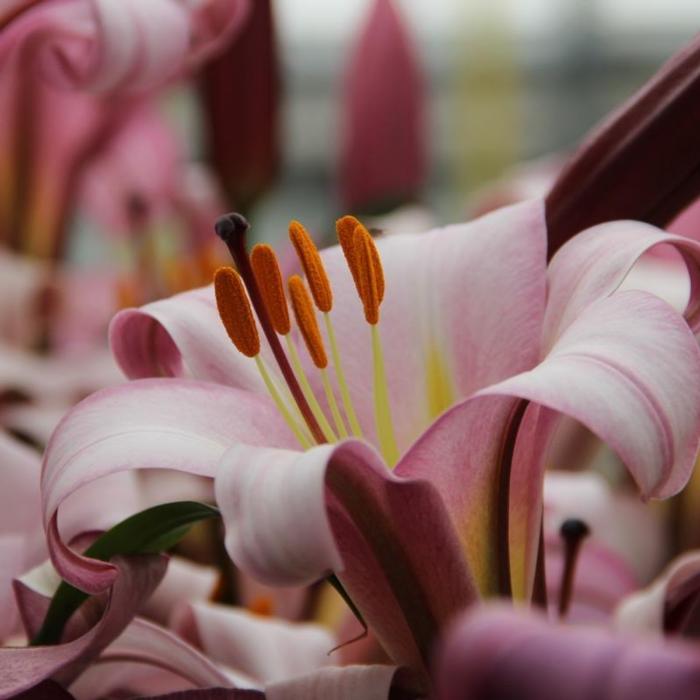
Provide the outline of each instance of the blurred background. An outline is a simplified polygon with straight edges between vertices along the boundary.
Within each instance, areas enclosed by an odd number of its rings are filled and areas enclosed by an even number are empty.
[[[641,85],[671,54],[697,31],[698,5],[692,0],[640,2],[623,0],[494,0],[487,2],[395,0],[416,45],[427,85],[429,168],[424,200],[442,222],[464,219],[468,197],[483,184],[506,173],[514,164],[571,148],[603,116]],[[284,87],[282,122],[283,165],[279,181],[257,211],[258,225],[285,232],[288,218],[298,217],[313,227],[321,227],[340,210],[336,182],[342,114],[342,81],[352,47],[370,10],[371,2],[329,3],[317,0],[272,3],[276,13]]]

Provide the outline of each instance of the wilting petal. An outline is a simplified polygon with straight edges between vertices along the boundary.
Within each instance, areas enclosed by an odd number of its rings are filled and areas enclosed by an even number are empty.
[[[427,170],[427,133],[425,121],[425,90],[416,49],[408,30],[401,19],[393,0],[373,0],[371,12],[352,55],[346,79],[344,130],[340,167],[341,195],[345,208],[352,210],[367,211],[382,205],[386,209],[418,198]]]
[[[673,562],[663,574],[646,589],[631,596],[621,604],[616,613],[617,626],[624,630],[656,634],[669,633],[690,633],[697,637],[700,622],[697,606],[700,594],[700,554],[696,551],[686,554]]]
[[[225,456],[217,471],[216,496],[227,526],[226,546],[235,563],[260,579],[279,584],[308,583],[336,571],[365,618],[394,659],[415,669],[424,668],[432,639],[446,619],[473,600],[474,590],[459,545],[436,491],[426,481],[398,479],[382,463],[375,452],[362,443],[351,441],[335,446],[317,447],[305,453],[234,447]]]
[[[548,270],[549,291],[543,342],[545,348],[549,348],[556,339],[587,305],[614,292],[621,284],[638,259],[651,248],[665,243],[675,247],[681,254],[686,264],[690,281],[690,296],[685,313],[689,325],[696,333],[700,328],[700,244],[681,236],[674,236],[646,224],[629,221],[621,221],[599,225],[579,234],[564,246],[551,261]]]
[[[700,681],[700,660],[694,647],[679,645],[642,644],[625,637],[616,637],[602,631],[551,626],[542,620],[508,610],[483,608],[457,622],[447,637],[439,658],[436,671],[437,700],[489,700],[496,698],[537,698],[541,700],[590,700],[653,700],[664,697],[685,700],[695,699]]]
[[[405,455],[395,472],[429,479],[437,486],[461,534],[473,569],[484,590],[493,590],[494,583],[487,575],[496,570],[494,557],[497,550],[498,477],[502,450],[517,397],[573,417],[588,427],[615,450],[631,472],[644,497],[666,497],[678,491],[690,476],[700,436],[700,354],[695,340],[681,317],[663,302],[642,292],[621,292],[590,305],[564,332],[543,362],[533,369],[486,389],[445,413]],[[529,592],[539,532],[543,461],[547,439],[554,424],[548,410],[535,412],[529,407],[514,446],[510,506],[511,564],[516,592]]]
[[[56,527],[56,515],[61,502],[80,487],[102,476],[132,469],[149,468],[173,469],[213,477],[218,460],[229,445],[238,441],[261,445],[289,446],[294,439],[268,399],[219,385],[177,380],[144,380],[98,392],[81,403],[63,419],[46,448],[42,477],[43,520],[47,531],[54,564],[64,578],[87,592],[97,592],[110,585],[115,569],[109,564],[86,559],[70,551],[60,539]]]
[[[0,697],[10,697],[14,694],[32,687],[45,678],[53,677],[64,682],[72,680],[80,671],[82,666],[98,655],[114,638],[118,636],[131,620],[137,608],[152,592],[165,572],[166,558],[151,556],[143,557],[117,558],[114,565],[118,572],[104,614],[98,623],[83,635],[71,641],[54,646],[17,648],[4,648],[0,650],[0,664],[4,670],[0,677]]]
[[[326,629],[317,625],[285,622],[274,618],[267,618],[234,608],[200,602],[185,605],[177,612],[172,625],[176,632],[195,646],[201,648],[208,658],[232,668],[263,684],[284,680],[310,672],[332,663],[329,653],[336,645],[334,638]]]

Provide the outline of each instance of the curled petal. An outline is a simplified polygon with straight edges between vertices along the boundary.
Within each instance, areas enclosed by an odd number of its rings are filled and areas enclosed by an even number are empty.
[[[53,562],[63,577],[86,592],[98,592],[110,585],[115,573],[112,564],[87,559],[71,551],[60,538],[56,522],[59,505],[73,492],[99,477],[133,469],[151,468],[172,469],[210,477],[214,475],[217,461],[232,442],[245,440],[250,444],[288,446],[294,439],[268,399],[218,385],[182,380],[144,380],[98,392],[82,402],[63,418],[47,446],[41,479],[43,518]]]
[[[131,379],[158,376],[182,376],[187,370],[196,378],[263,392],[263,385],[252,361],[234,350],[218,315],[211,286],[205,288],[179,294],[169,299],[153,302],[139,309],[126,309],[115,316],[110,327],[110,343],[116,360],[126,375]]]
[[[679,251],[686,265],[690,282],[690,296],[685,311],[685,316],[691,328],[696,332],[700,329],[700,244],[681,236],[672,235],[647,224],[631,221],[620,221],[600,225],[580,233],[559,250],[549,265],[548,272],[549,291],[543,342],[545,348],[550,348],[556,339],[587,305],[612,293],[620,286],[639,258],[650,249],[666,243]]]
[[[690,476],[700,436],[700,351],[685,322],[667,304],[643,292],[631,291],[616,294],[589,305],[558,340],[547,357],[535,368],[487,388],[443,414],[405,456],[395,471],[399,474],[430,479],[439,489],[470,555],[470,562],[483,588],[492,590],[494,583],[487,575],[495,569],[493,552],[497,552],[498,477],[504,441],[517,397],[543,407],[527,409],[514,449],[510,502],[511,567],[514,573],[514,588],[526,595],[530,589],[539,534],[542,479],[546,443],[555,424],[550,417],[554,411],[577,419],[613,447],[630,471],[644,497],[667,497],[679,491]]]
[[[3,648],[0,652],[0,664],[4,672],[0,675],[0,697],[6,698],[32,687],[42,680],[52,676],[66,684],[76,677],[85,665],[94,658],[125,629],[140,605],[147,599],[164,575],[167,562],[165,558],[153,556],[142,557],[116,558],[114,565],[118,573],[115,579],[106,608],[99,622],[78,638],[55,646],[14,648]]]
[[[616,613],[617,627],[624,630],[657,634],[690,632],[697,634],[699,621],[697,606],[700,594],[700,553],[696,551],[686,554],[673,562],[660,577],[647,588],[628,597],[619,607]]]

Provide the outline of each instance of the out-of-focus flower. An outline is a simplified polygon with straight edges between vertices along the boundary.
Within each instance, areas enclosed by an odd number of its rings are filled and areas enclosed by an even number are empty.
[[[230,207],[247,212],[272,184],[278,171],[280,158],[278,126],[280,81],[273,10],[270,0],[256,0],[252,5],[244,30],[223,54],[203,68],[200,82],[209,160],[220,180]]]
[[[415,45],[392,0],[374,0],[370,14],[353,50],[346,76],[339,176],[341,201],[345,209],[375,214],[388,212],[401,205],[418,199],[426,177],[427,155],[424,84]]]
[[[696,697],[700,674],[700,658],[695,648],[687,645],[643,642],[597,630],[575,629],[554,626],[520,611],[487,608],[473,612],[457,621],[448,634],[436,664],[437,699],[442,700],[481,700],[526,698],[587,700],[594,697],[603,700],[655,700],[664,696],[688,700]]]

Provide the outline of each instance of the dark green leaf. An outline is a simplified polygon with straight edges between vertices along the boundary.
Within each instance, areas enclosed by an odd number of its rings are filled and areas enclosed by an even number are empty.
[[[113,556],[120,555],[145,554],[162,552],[175,545],[195,522],[220,516],[216,508],[190,500],[159,505],[140,512],[122,521],[100,536],[84,553],[87,556],[104,561],[109,561]],[[41,628],[32,641],[32,645],[45,645],[58,643],[67,620],[89,596],[85,593],[63,581],[54,595]]]

